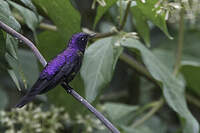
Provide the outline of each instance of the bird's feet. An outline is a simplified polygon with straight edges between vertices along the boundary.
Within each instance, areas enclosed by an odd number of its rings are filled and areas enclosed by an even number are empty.
[[[63,81],[62,85],[67,92],[67,93],[71,93],[73,88],[69,86],[69,85],[64,82]]]

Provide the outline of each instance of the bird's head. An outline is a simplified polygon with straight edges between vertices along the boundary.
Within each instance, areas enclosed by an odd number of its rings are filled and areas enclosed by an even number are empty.
[[[69,46],[70,48],[74,48],[78,49],[83,52],[84,52],[87,45],[88,40],[94,37],[95,35],[96,34],[91,35],[86,33],[81,32],[81,33],[74,34],[71,38],[69,42]]]

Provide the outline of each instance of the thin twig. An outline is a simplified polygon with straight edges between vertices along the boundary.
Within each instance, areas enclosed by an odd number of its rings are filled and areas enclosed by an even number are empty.
[[[126,8],[124,16],[122,22],[119,26],[119,30],[122,30],[124,28],[128,15],[131,4],[131,0],[129,0]]]
[[[99,33],[97,33],[95,37],[94,38],[94,39],[98,39],[112,36],[117,34],[117,32],[113,31],[113,32]]]
[[[153,108],[146,114],[140,119],[135,122],[132,126],[134,128],[139,126],[154,115],[162,106],[164,103],[164,99],[162,98],[158,101],[157,102]]]
[[[39,51],[32,42],[22,35],[17,32],[13,29],[7,25],[0,21],[0,28],[1,28],[6,32],[10,34],[16,38],[17,38],[26,44],[27,44],[28,47],[31,48],[31,49],[35,55],[39,60],[44,67],[47,63],[43,56],[41,55]]]
[[[74,90],[73,89],[69,91],[68,90],[69,88],[62,84],[62,85],[66,91],[70,92],[69,94],[73,96],[74,98],[80,102],[98,118],[112,133],[120,133],[118,129],[112,125],[112,123],[107,119],[99,112],[89,103],[83,98]],[[19,39],[29,46],[33,52],[39,60],[44,67],[47,63],[46,61],[35,46],[34,45],[32,42],[25,37],[14,30],[2,22],[0,20],[0,27],[5,31],[15,37]]]
[[[157,86],[160,87],[157,81],[153,78],[149,72],[143,65],[133,58],[127,54],[126,53],[122,53],[120,56],[120,59],[129,65],[133,68],[140,74],[141,74]]]
[[[186,94],[186,97],[188,101],[197,107],[200,108],[200,100],[192,95],[190,94]]]
[[[70,87],[66,85],[66,84],[62,84],[62,87],[77,100],[81,103],[88,108],[88,110],[92,112],[101,122],[102,120],[102,122],[106,127],[112,131],[112,133],[120,133],[118,129],[112,125],[112,123],[107,119],[98,111],[89,103],[75,91],[73,90],[75,89],[69,88]]]

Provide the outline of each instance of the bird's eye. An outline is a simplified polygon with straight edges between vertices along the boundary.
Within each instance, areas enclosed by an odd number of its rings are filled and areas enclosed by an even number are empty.
[[[85,41],[85,38],[83,37],[80,39],[83,41]]]

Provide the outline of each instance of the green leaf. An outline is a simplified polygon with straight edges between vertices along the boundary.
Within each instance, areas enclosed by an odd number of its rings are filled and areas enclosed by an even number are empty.
[[[52,20],[54,22],[58,29],[58,31],[60,35],[64,41],[65,43],[71,36],[71,35],[77,32],[80,32],[80,14],[74,8],[71,4],[69,0],[34,0],[34,2],[40,6],[44,11]]]
[[[188,61],[183,61],[181,64],[181,69],[180,69],[185,78],[188,87],[192,88],[193,91],[200,96],[200,84],[199,80],[200,70],[200,62]]]
[[[37,14],[37,12],[36,8],[32,2],[31,0],[19,0],[22,2],[28,7],[31,9]]]
[[[18,79],[14,71],[15,70],[9,69],[8,68],[8,72],[15,84],[20,91],[21,89],[20,84]]]
[[[145,2],[143,2],[140,0],[136,0],[137,4],[137,6],[146,18],[150,20],[157,26],[171,39],[172,39],[171,35],[168,32],[167,26],[166,24],[165,15],[167,14],[163,13],[159,14],[156,12],[161,8],[157,7],[159,8],[155,8],[155,4],[159,1],[157,0],[145,0]]]
[[[5,70],[8,66],[9,68],[9,66],[5,58],[6,48],[6,42],[2,31],[0,29],[0,69],[4,69]]]
[[[17,9],[22,16],[26,24],[34,33],[35,35],[36,33],[36,27],[38,26],[39,22],[38,17],[34,14],[36,13],[34,13],[30,10],[26,8],[25,8],[22,6],[16,3],[9,0],[10,1],[8,1],[10,5],[11,5],[16,9]]]
[[[19,49],[18,54],[19,52],[19,63],[21,67],[21,68],[23,71],[25,78],[26,76],[26,81],[24,82],[27,82],[28,87],[32,87],[32,86],[35,82],[39,75],[39,71],[38,64],[37,60],[33,53],[33,52],[27,50]]]
[[[132,39],[128,39],[124,41],[121,41],[121,44],[126,47],[131,48],[140,52],[141,55],[144,62],[144,63],[151,74],[160,84],[161,82],[161,88],[163,89],[163,93],[167,102],[172,109],[182,118],[185,120],[184,131],[184,133],[189,133],[187,132],[194,133],[198,133],[199,131],[199,127],[198,123],[191,113],[188,109],[185,99],[184,94],[184,86],[182,82],[178,80],[175,76],[173,76],[167,68],[146,48],[137,40]]]
[[[136,128],[129,127],[123,126],[121,126],[122,130],[126,133],[154,133],[151,129],[145,126],[140,127]]]
[[[5,108],[8,103],[8,98],[6,93],[1,87],[0,90],[0,110]]]
[[[97,14],[95,18],[94,27],[95,27],[97,23],[100,19],[106,12],[109,8],[117,2],[117,0],[105,0],[106,4],[107,5],[103,7],[99,5],[97,9]]]
[[[135,23],[135,26],[137,30],[140,35],[144,40],[146,45],[149,47],[150,45],[150,32],[149,27],[147,21],[147,19],[142,12],[137,6],[133,6],[131,9],[131,11],[133,15],[133,19]]]
[[[4,22],[6,24],[14,29],[14,30],[19,31],[21,27],[20,25],[12,15],[8,4],[7,2],[3,0],[3,1],[0,2],[0,21]]]
[[[132,106],[124,104],[116,103],[107,103],[103,106],[105,107],[105,111],[109,116],[110,119],[114,122],[120,124],[128,124],[129,121],[133,119],[134,113],[132,113],[138,109],[138,107],[136,106]]]
[[[114,39],[112,38],[106,38],[97,41],[91,45],[90,46],[86,51],[84,56],[83,63],[81,69],[81,75],[84,81],[86,92],[86,99],[91,102],[94,100],[100,90],[105,87],[106,84],[110,82],[112,77],[114,66],[116,63],[117,58],[113,56],[115,52],[115,56],[120,54],[116,54],[115,51],[116,49],[117,51],[117,46],[115,49],[114,46],[112,44],[114,43]]]
[[[13,58],[18,59],[17,52],[18,47],[17,49],[18,42],[15,38],[8,34],[7,33],[6,43],[6,47],[7,51]]]

